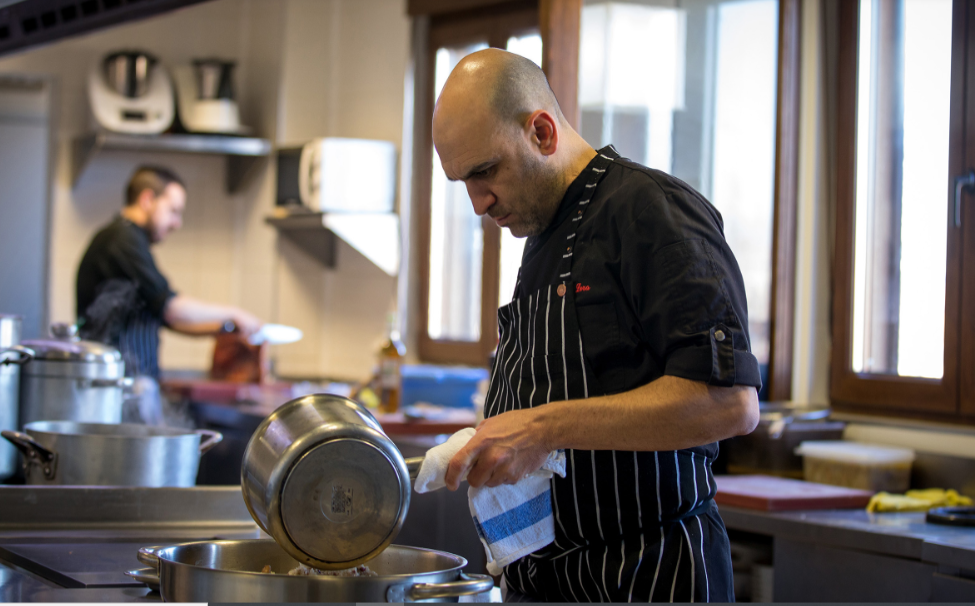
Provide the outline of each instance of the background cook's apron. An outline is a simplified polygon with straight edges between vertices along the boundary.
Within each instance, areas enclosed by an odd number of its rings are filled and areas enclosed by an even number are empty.
[[[717,454],[715,444],[686,450],[654,452],[566,450],[567,477],[553,477],[552,492],[556,542],[505,567],[507,587],[534,598],[549,601],[733,601],[731,559],[726,531],[712,500],[716,489],[709,463]],[[487,417],[553,402],[604,395],[586,357],[582,335],[577,321],[571,272],[573,256],[579,253],[575,234],[606,167],[619,155],[609,146],[597,154],[575,213],[550,237],[564,243],[558,281],[499,309],[499,346],[484,411]]]

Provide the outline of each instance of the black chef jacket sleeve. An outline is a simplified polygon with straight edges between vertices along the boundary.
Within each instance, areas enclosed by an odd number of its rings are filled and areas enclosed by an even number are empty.
[[[114,239],[109,245],[108,258],[115,267],[112,274],[120,273],[137,284],[139,294],[149,312],[160,321],[164,321],[164,309],[169,300],[177,294],[171,289],[165,276],[158,270],[147,244],[131,234]]]
[[[751,354],[747,329],[747,312],[744,286],[739,267],[723,236],[720,213],[694,192],[667,185],[655,191],[622,237],[621,278],[638,318],[643,340],[657,359],[662,361],[664,374],[721,386],[743,385],[762,386],[757,359]]]

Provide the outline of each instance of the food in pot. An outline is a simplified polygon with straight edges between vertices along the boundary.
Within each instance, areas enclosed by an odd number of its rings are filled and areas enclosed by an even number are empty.
[[[290,576],[314,576],[318,575],[323,576],[355,577],[370,576],[377,576],[377,573],[372,570],[366,565],[361,565],[352,568],[336,570],[323,570],[315,568],[300,563],[297,567],[286,573]],[[270,565],[266,565],[262,568],[261,573],[270,574],[275,574],[272,570]]]

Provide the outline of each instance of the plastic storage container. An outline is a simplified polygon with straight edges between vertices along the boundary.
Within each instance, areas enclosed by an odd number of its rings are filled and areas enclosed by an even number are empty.
[[[421,402],[442,406],[462,408],[472,408],[474,405],[472,397],[477,391],[478,381],[488,378],[488,371],[482,368],[446,367],[427,365],[403,365],[401,369],[402,381],[402,406],[408,406]]]
[[[911,449],[842,441],[809,441],[801,443],[795,452],[803,457],[804,480],[813,482],[868,490],[901,493],[909,489],[911,469],[915,454]]]

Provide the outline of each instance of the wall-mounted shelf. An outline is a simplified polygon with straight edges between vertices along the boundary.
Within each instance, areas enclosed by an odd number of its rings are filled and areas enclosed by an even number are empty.
[[[399,217],[394,213],[327,213],[304,211],[288,212],[282,209],[280,214],[264,219],[268,224],[272,225],[306,252],[323,263],[327,267],[335,267],[335,237],[341,238],[389,275],[394,277],[398,274],[400,259],[400,230]]]
[[[76,184],[93,157],[103,150],[114,150],[140,152],[167,152],[221,155],[227,156],[226,187],[230,194],[238,191],[246,175],[256,162],[270,154],[272,146],[269,140],[258,138],[220,135],[184,134],[139,135],[106,132],[95,132],[74,139],[72,165],[72,185]]]

